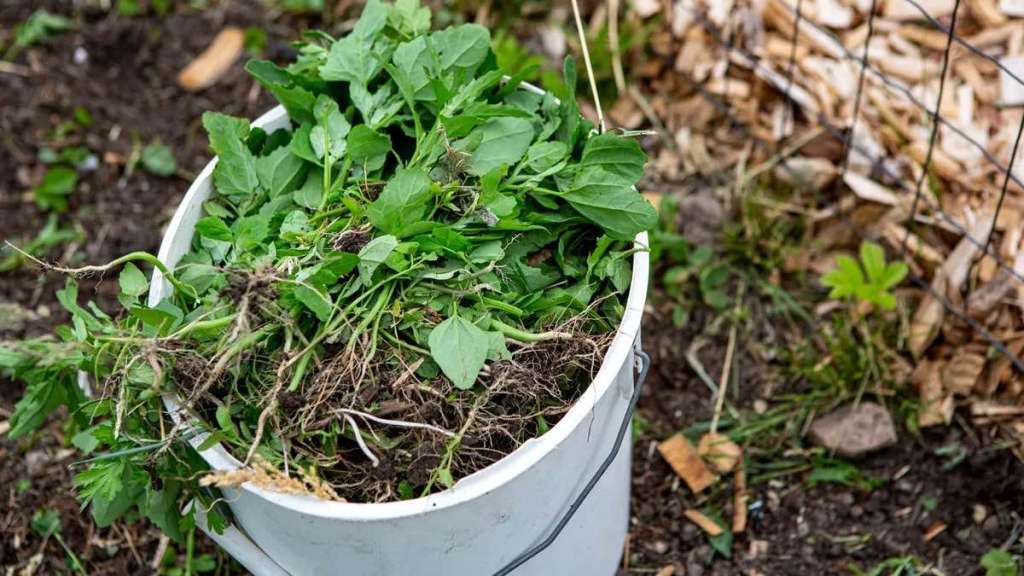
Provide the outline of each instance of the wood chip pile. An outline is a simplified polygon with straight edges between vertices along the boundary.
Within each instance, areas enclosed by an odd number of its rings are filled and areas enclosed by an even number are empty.
[[[921,426],[949,424],[955,405],[966,405],[972,418],[1016,439],[1019,454],[1024,455],[1024,376],[1011,358],[997,350],[982,328],[1016,357],[1024,354],[1024,187],[1024,160],[1018,155],[1002,206],[998,206],[1024,106],[1024,0],[974,0],[962,3],[957,13],[934,147],[927,172],[925,168],[955,0],[878,0],[869,40],[868,14],[874,0],[634,0],[621,18],[639,20],[653,28],[645,57],[622,55],[637,84],[608,110],[612,123],[625,127],[656,126],[665,145],[656,160],[657,171],[672,181],[697,173],[710,177],[771,173],[804,192],[801,208],[816,231],[819,248],[791,265],[820,271],[830,266],[834,254],[867,237],[888,245],[894,258],[903,255],[918,281],[908,343],[917,365],[906,369],[907,380],[921,392]],[[861,62],[867,43],[868,69],[855,113]],[[847,160],[843,140],[853,123],[851,149]],[[908,223],[918,187],[920,191],[912,226]],[[794,43],[798,4],[801,16]],[[739,125],[747,137],[734,136]],[[788,91],[792,105],[781,95]]]

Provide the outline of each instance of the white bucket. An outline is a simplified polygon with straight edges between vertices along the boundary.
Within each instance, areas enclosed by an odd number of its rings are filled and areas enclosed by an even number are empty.
[[[451,489],[422,498],[378,504],[329,502],[310,497],[276,493],[250,485],[223,490],[238,527],[214,538],[257,576],[349,575],[354,576],[472,576],[492,574],[521,553],[547,536],[613,448],[619,427],[628,408],[634,385],[634,350],[639,350],[639,329],[646,295],[649,263],[647,251],[638,251],[633,258],[632,278],[625,316],[595,379],[576,404],[544,436],[530,440],[502,460],[457,482]],[[518,575],[571,576],[609,576],[615,573],[629,522],[630,452],[628,440],[587,498],[553,544],[514,572]],[[189,189],[169,225],[159,251],[159,259],[172,268],[189,249],[201,207],[212,191],[213,159]],[[218,443],[200,453],[213,470],[239,469],[240,463]],[[290,126],[285,110],[279,105],[252,124],[269,132]],[[156,272],[148,298],[153,306],[170,293],[172,287]],[[179,418],[176,399],[166,398],[167,408]],[[205,433],[189,437],[196,448],[206,440]],[[635,241],[646,247],[647,234],[640,234]]]

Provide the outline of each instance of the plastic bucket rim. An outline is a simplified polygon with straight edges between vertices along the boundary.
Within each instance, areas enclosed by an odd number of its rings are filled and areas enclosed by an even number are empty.
[[[407,500],[379,503],[358,503],[322,500],[312,496],[277,493],[245,482],[241,489],[283,508],[306,515],[332,519],[358,521],[397,519],[419,515],[465,502],[483,496],[518,477],[564,442],[577,427],[584,424],[592,407],[596,405],[614,388],[615,377],[631,356],[632,349],[638,337],[646,297],[649,269],[648,234],[642,231],[633,241],[640,249],[633,254],[631,281],[626,301],[626,310],[597,374],[566,414],[543,435],[526,441],[517,449],[500,460],[458,481],[453,487],[438,493]],[[218,159],[213,158],[193,181],[174,214],[162,238],[158,258],[170,267],[170,252],[174,237],[179,233],[185,214],[196,201],[200,189],[210,181]],[[218,442],[199,453],[213,470],[228,471],[240,468],[242,464]],[[157,303],[170,292],[170,287],[159,271],[154,271],[149,296],[150,305]],[[280,104],[260,116],[252,125],[257,128],[289,118]],[[165,395],[164,405],[175,421],[181,418],[180,405],[175,395]],[[189,438],[190,444],[197,449],[208,437],[208,432],[201,432]],[[535,86],[523,83],[527,89],[539,94],[545,93]]]

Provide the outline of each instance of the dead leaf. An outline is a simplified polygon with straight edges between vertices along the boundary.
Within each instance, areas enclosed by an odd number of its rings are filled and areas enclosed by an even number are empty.
[[[973,389],[985,367],[986,361],[984,355],[973,351],[963,350],[957,352],[946,365],[942,374],[942,384],[945,391],[963,396],[969,395]]]
[[[206,88],[216,83],[235,62],[242,53],[244,46],[244,32],[238,27],[228,27],[219,32],[207,49],[186,66],[178,76],[178,83],[187,90],[195,92]]]
[[[694,493],[699,493],[716,482],[717,478],[707,467],[697,451],[687,439],[679,433],[658,444],[658,451],[679,477],[683,479]]]
[[[943,522],[937,521],[926,530],[923,536],[923,540],[926,542],[929,542],[935,538],[947,529],[947,525]]]
[[[698,454],[716,471],[721,474],[731,472],[742,458],[742,448],[730,440],[727,436],[715,433],[707,433],[701,437],[698,446]]]
[[[702,513],[694,509],[689,509],[684,512],[684,514],[688,519],[699,527],[710,536],[714,537],[723,533],[723,529],[714,521]]]

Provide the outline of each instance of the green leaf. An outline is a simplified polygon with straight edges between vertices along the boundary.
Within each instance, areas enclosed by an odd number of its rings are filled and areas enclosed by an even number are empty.
[[[836,259],[836,268],[822,276],[822,283],[826,286],[832,288],[829,298],[838,299],[856,295],[864,284],[864,278],[860,267],[855,260],[845,255],[838,255]]]
[[[860,247],[860,258],[869,282],[875,284],[884,277],[886,266],[884,249],[879,245],[873,242],[863,241]]]
[[[329,51],[326,62],[320,69],[320,77],[325,80],[332,81],[343,81],[367,85],[381,71],[381,64],[377,55],[373,53],[372,46],[368,41],[356,35],[350,35],[334,42]]]
[[[468,70],[474,69],[484,62],[490,52],[490,33],[486,27],[476,24],[465,24],[441,30],[430,35],[430,42],[440,54],[440,63],[443,72],[453,68]]]
[[[334,305],[328,297],[309,287],[300,285],[295,288],[294,293],[295,297],[307,308],[314,313],[318,320],[325,323],[330,317]]]
[[[271,62],[264,60],[251,60],[245,65],[246,70],[270,92],[286,110],[293,121],[300,123],[314,121],[312,111],[316,97],[312,92],[296,84],[288,73]]]
[[[535,135],[533,124],[528,119],[503,117],[491,120],[473,132],[479,133],[481,140],[472,155],[469,163],[470,171],[473,175],[482,176],[501,165],[512,165],[518,163],[526,152]]]
[[[203,124],[208,133],[211,147],[218,155],[217,165],[214,170],[214,181],[218,191],[222,194],[230,196],[248,195],[254,192],[259,184],[255,169],[255,158],[245,142],[251,126],[247,120],[235,118],[214,112],[206,112],[203,116]]]
[[[302,210],[294,210],[286,216],[281,225],[280,230],[280,234],[283,238],[292,239],[308,230],[308,215]]]
[[[21,398],[16,404],[9,420],[10,425],[9,438],[16,439],[39,428],[49,414],[67,401],[67,385],[59,379],[54,378],[29,382],[27,387]],[[64,377],[70,378],[71,374]]]
[[[273,196],[292,192],[297,188],[304,175],[306,165],[303,160],[294,154],[290,148],[283,146],[275,150],[268,155],[256,159],[255,167],[260,184]]]
[[[207,216],[196,222],[196,231],[202,236],[215,240],[229,242],[233,241],[233,235],[231,230],[224,221],[215,216]]]
[[[374,238],[362,248],[358,254],[360,260],[358,267],[359,273],[364,285],[368,286],[372,284],[372,276],[375,271],[391,254],[398,245],[398,241],[396,237],[391,235],[387,235]]]
[[[94,429],[87,429],[78,433],[73,436],[71,441],[74,446],[80,450],[84,455],[89,455],[101,444],[94,434]]]
[[[403,230],[411,224],[421,221],[427,214],[432,197],[430,177],[422,169],[410,168],[398,171],[387,184],[380,195],[367,209],[367,216],[375,227],[389,234],[400,235]]]
[[[357,166],[366,166],[369,172],[378,169],[384,164],[388,152],[391,151],[392,145],[390,137],[386,134],[380,134],[364,124],[359,124],[352,128],[347,137],[347,146],[349,155]]]
[[[248,251],[261,245],[269,232],[269,218],[265,216],[257,215],[243,217],[239,219],[233,224],[232,228],[235,244],[240,251]]]
[[[388,20],[391,27],[406,37],[416,36],[429,31],[431,23],[431,10],[427,7],[420,7],[419,0],[397,0],[390,9]]]
[[[549,141],[535,143],[529,148],[525,162],[526,166],[536,173],[542,173],[556,165],[568,156],[569,149],[564,143],[556,141]]]
[[[363,9],[362,13],[353,30],[352,35],[364,40],[370,40],[379,33],[387,24],[389,13],[388,7],[378,0],[368,0]]]
[[[51,13],[43,9],[39,9],[32,13],[26,21],[16,26],[14,32],[14,42],[7,54],[8,59],[12,58],[18,51],[65,31],[74,28],[74,23],[65,17]]]
[[[428,340],[431,356],[445,374],[457,388],[464,390],[472,388],[479,373],[485,364],[490,347],[490,340],[487,334],[474,324],[458,316],[453,316],[437,325],[430,333]]]
[[[141,159],[142,167],[148,172],[155,175],[163,177],[168,177],[174,175],[177,169],[176,160],[170,148],[165,145],[157,143],[152,143],[143,148],[141,155]]]
[[[136,298],[148,292],[149,288],[149,283],[146,277],[135,264],[129,262],[124,265],[119,276],[119,286],[122,293],[130,297]]]
[[[606,133],[590,138],[586,143],[579,169],[585,171],[599,167],[612,174],[619,176],[634,185],[643,176],[643,169],[647,156],[637,142],[617,135],[613,133]]]
[[[345,138],[351,127],[349,123],[341,113],[338,104],[332,99],[324,95],[319,95],[313,110],[318,124],[310,130],[309,141],[317,159],[329,158],[331,162],[335,161],[345,153],[347,143]]]
[[[994,548],[985,553],[982,557],[980,561],[981,566],[985,569],[985,576],[1017,576],[1019,572],[1019,566],[1018,559],[1004,549]]]
[[[48,538],[53,535],[59,533],[61,529],[60,515],[56,510],[50,509],[40,509],[35,512],[31,520],[31,526],[34,532],[39,536],[43,538]]]
[[[181,515],[179,511],[178,497],[180,490],[180,486],[178,482],[170,480],[164,482],[163,489],[155,490],[150,485],[146,487],[144,499],[140,503],[139,508],[143,515],[159,527],[161,531],[174,540],[180,542],[184,539],[180,526]]]
[[[658,216],[653,206],[648,202],[632,187],[632,183],[621,176],[607,171],[603,168],[598,167],[584,170],[578,174],[574,181],[572,189],[563,195],[570,205],[588,219],[604,229],[609,236],[619,240],[630,240],[640,232],[652,229],[657,224]]]
[[[878,285],[883,289],[887,290],[896,286],[906,277],[909,272],[908,266],[902,262],[895,262],[887,265],[883,274],[878,280]]]
[[[68,209],[67,197],[74,192],[77,182],[77,174],[73,169],[63,166],[56,166],[47,170],[40,184],[33,189],[33,195],[37,204],[41,209],[62,212]]]

